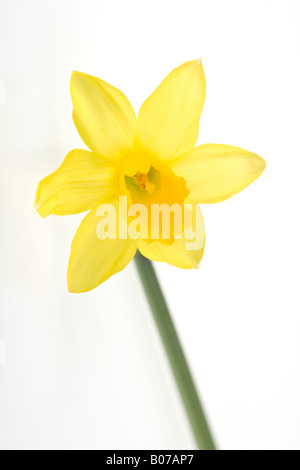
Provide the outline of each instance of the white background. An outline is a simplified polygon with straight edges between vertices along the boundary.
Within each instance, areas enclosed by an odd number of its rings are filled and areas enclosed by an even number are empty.
[[[57,167],[69,150],[83,146],[72,122],[68,80],[73,69],[96,75],[118,87],[128,96],[136,110],[166,75],[183,62],[202,56],[207,82],[207,97],[200,125],[199,143],[210,142],[232,144],[260,154],[268,162],[264,174],[245,191],[224,203],[202,206],[206,224],[206,253],[198,271],[183,271],[162,264],[156,267],[219,447],[223,449],[300,449],[300,394],[299,227],[300,165],[299,144],[300,108],[300,2],[289,0],[199,0],[195,1],[81,0],[0,0],[1,90],[5,86],[5,103],[0,104],[0,222],[0,286],[1,294],[0,339],[6,348],[6,365],[0,364],[0,448],[192,449],[194,442],[133,264],[91,293],[76,296],[68,294],[65,280],[70,243],[82,216],[40,218],[33,208],[35,191],[39,180]]]

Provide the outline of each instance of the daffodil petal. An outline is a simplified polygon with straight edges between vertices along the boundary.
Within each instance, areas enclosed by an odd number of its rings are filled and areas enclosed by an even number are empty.
[[[185,249],[185,242],[182,240],[178,240],[174,241],[172,245],[163,244],[157,241],[152,243],[148,243],[140,239],[138,247],[141,253],[147,258],[153,261],[161,262],[165,262],[176,267],[184,269],[188,269],[197,268],[200,262],[204,252],[204,246],[199,250],[195,250],[191,251]]]
[[[71,95],[73,103],[73,119],[80,136],[87,146],[94,152],[103,157],[110,159],[117,159],[121,154],[134,147],[137,137],[137,119],[130,103],[126,97],[121,91],[102,80],[86,74],[78,72],[73,72],[71,79]]]
[[[206,89],[204,72],[201,60],[198,60],[185,63],[171,72],[149,98],[145,101],[140,110],[138,118],[140,130],[141,146],[150,153],[154,154],[165,160],[171,157],[182,153],[194,147],[197,140],[199,128],[199,121],[204,103]]]
[[[40,182],[36,194],[35,207],[43,218],[50,214],[63,215],[74,214],[90,210],[98,203],[115,193],[117,184],[116,170],[112,165],[102,161],[91,152],[84,150],[72,150],[65,158],[61,166],[54,172]]]
[[[159,241],[150,242],[142,239],[139,240],[138,248],[143,255],[151,260],[161,262],[165,262],[169,264],[180,268],[187,269],[197,268],[200,262],[204,252],[205,240],[204,220],[199,205],[194,206],[193,217],[193,226],[186,229],[181,239],[177,239],[170,245],[162,243]],[[194,211],[197,210],[197,225],[195,222]],[[192,234],[191,229],[192,229],[195,235]]]
[[[96,207],[84,218],[75,235],[72,244],[67,277],[69,291],[75,293],[85,292],[93,289],[113,275],[125,268],[134,256],[137,248],[137,240],[128,239],[112,239],[108,238],[104,240],[99,239],[97,235],[97,228],[100,218],[97,214],[98,207]],[[117,205],[115,202],[114,206],[117,210]],[[118,221],[118,212],[117,217]]]
[[[169,162],[170,166],[175,174],[184,178],[190,193],[186,202],[197,203],[216,203],[227,199],[239,192],[259,177],[265,167],[266,163],[260,156],[237,147],[219,144],[205,144],[185,153]]]

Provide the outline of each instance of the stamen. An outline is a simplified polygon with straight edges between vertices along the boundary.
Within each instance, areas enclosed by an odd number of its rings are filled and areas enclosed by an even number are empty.
[[[149,194],[153,194],[153,193],[155,189],[155,184],[151,181],[148,179],[148,175],[143,173],[137,172],[138,173],[134,177],[138,184],[141,189],[146,190]]]

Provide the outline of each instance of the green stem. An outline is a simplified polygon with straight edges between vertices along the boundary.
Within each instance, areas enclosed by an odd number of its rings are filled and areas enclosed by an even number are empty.
[[[135,262],[151,309],[163,343],[186,411],[197,445],[200,450],[216,450],[214,442],[201,404],[186,360],[167,306],[157,278],[151,262],[138,252],[135,257]]]

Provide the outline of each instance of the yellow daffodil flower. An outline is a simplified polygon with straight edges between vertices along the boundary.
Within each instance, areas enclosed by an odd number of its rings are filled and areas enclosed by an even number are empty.
[[[100,79],[75,71],[71,79],[71,95],[73,103],[73,120],[80,136],[90,150],[74,150],[69,153],[59,168],[40,182],[37,192],[35,206],[42,217],[52,214],[65,215],[90,211],[81,224],[72,243],[68,274],[68,287],[71,292],[84,292],[94,288],[127,265],[139,249],[144,256],[154,261],[164,261],[180,268],[194,268],[199,264],[204,248],[204,231],[203,218],[197,228],[202,234],[202,244],[198,250],[185,250],[184,235],[186,227],[182,227],[183,235],[181,240],[171,235],[170,240],[134,239],[99,239],[96,232],[99,219],[97,209],[100,204],[110,201],[115,205],[120,195],[126,195],[132,203],[155,204],[187,204],[214,203],[223,201],[237,193],[254,181],[265,168],[265,161],[256,154],[229,145],[209,144],[194,147],[198,137],[199,121],[205,99],[206,87],[204,72],[201,60],[194,60],[183,64],[171,72],[142,106],[137,119],[131,104],[122,92]]]

